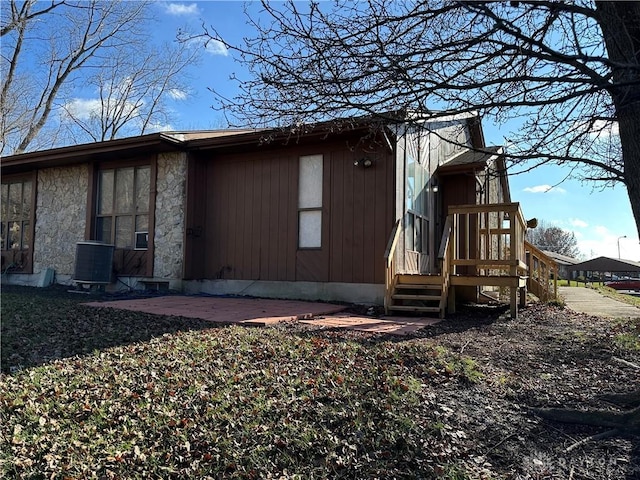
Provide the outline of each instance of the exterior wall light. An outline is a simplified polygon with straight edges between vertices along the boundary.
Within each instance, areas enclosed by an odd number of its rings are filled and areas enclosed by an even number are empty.
[[[364,168],[368,168],[372,166],[373,164],[373,160],[368,157],[364,157],[354,162],[354,166],[360,166]]]

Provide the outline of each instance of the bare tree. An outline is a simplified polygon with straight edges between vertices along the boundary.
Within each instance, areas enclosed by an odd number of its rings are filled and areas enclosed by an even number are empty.
[[[96,97],[88,99],[74,98],[62,105],[61,122],[75,142],[84,140],[103,141],[126,135],[142,134],[165,127],[169,124],[171,113],[167,105],[167,97],[180,99],[186,95],[185,70],[198,62],[199,51],[184,43],[173,45],[163,45],[157,49],[152,46],[141,46],[134,56],[129,48],[120,50],[106,61],[106,66],[87,79],[87,83],[96,93]]]
[[[540,249],[553,252],[570,257],[577,258],[580,253],[577,243],[577,240],[574,233],[553,225],[549,225],[544,221],[540,221],[536,228],[528,229],[526,235],[529,242]]]
[[[178,87],[179,74],[193,59],[194,52],[182,46],[172,48],[167,54],[151,47],[145,27],[151,19],[149,10],[150,0],[136,2],[89,0],[53,0],[46,2],[12,0],[2,8],[1,34],[2,41],[0,129],[1,152],[19,153],[33,148],[51,147],[71,137],[77,139],[81,131],[94,140],[112,138],[125,132],[142,133],[154,122],[161,123],[167,112],[163,107],[163,98]],[[77,91],[92,86],[94,94],[100,98],[100,108],[85,116],[69,108],[77,97]],[[69,122],[80,129],[70,128]]]
[[[477,2],[368,0],[364,2],[337,1],[333,7],[319,1],[308,4],[263,2],[261,15],[248,18],[257,34],[240,45],[225,45],[237,54],[249,71],[249,78],[236,78],[241,91],[234,99],[218,96],[219,106],[233,123],[297,125],[344,116],[410,110],[414,115],[428,117],[475,110],[499,123],[514,119],[520,125],[507,150],[510,160],[525,169],[544,163],[570,165],[574,176],[599,182],[602,187],[619,183],[626,185],[636,223],[640,225],[640,79],[640,2],[549,1]],[[225,42],[214,29],[204,31],[205,36]]]

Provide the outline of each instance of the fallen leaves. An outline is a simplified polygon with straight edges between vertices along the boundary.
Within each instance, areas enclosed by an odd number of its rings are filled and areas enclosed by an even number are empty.
[[[2,406],[8,406],[2,428],[12,428],[11,445],[2,455],[2,471],[24,478],[38,472],[48,475],[64,470],[69,476],[84,476],[89,470],[99,475],[151,476],[166,473],[197,476],[214,471],[224,476],[265,478],[275,472],[294,471],[322,479],[329,471],[338,476],[349,476],[356,471],[374,476],[384,472],[432,472],[424,441],[430,434],[430,412],[424,409],[427,386],[440,376],[445,383],[456,379],[456,372],[447,372],[449,359],[429,345],[380,343],[374,344],[330,340],[319,335],[298,336],[292,329],[225,328],[170,333],[144,341],[95,351],[84,356],[58,360],[2,378]]]
[[[46,298],[47,307],[33,313],[33,303],[3,293],[3,372],[0,383],[0,474],[10,478],[48,477],[65,478],[295,478],[434,478],[504,478],[518,475],[527,479],[529,464],[516,459],[536,449],[564,451],[563,435],[546,433],[544,425],[527,415],[527,406],[567,401],[577,403],[626,372],[624,365],[606,363],[611,351],[637,364],[637,354],[615,343],[616,335],[635,331],[633,326],[606,323],[544,307],[524,310],[518,322],[460,317],[401,341],[345,331],[319,330],[293,324],[274,328],[212,327],[198,322],[106,309],[90,313],[69,299]],[[620,476],[633,467],[628,459],[624,466],[599,470],[600,478]],[[575,455],[562,465],[544,466],[553,475],[567,477]],[[630,458],[627,444],[619,443],[606,447],[618,458]],[[19,358],[23,368],[10,374],[9,362]],[[84,339],[78,343],[69,332],[76,332]],[[21,322],[5,324],[7,316]]]

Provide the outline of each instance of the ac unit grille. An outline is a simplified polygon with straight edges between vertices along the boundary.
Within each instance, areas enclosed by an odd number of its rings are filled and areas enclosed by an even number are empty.
[[[101,284],[107,284],[111,283],[112,266],[114,246],[112,245],[99,242],[90,242],[78,242],[76,248],[76,259],[74,281],[78,283]]]

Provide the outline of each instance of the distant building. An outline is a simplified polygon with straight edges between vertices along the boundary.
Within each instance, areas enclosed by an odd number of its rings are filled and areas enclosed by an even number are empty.
[[[577,263],[571,266],[570,270],[587,278],[594,278],[602,280],[609,278],[622,277],[636,277],[640,276],[640,262],[636,262],[632,261],[601,256],[584,262]]]
[[[556,261],[558,268],[558,275],[560,279],[570,279],[571,271],[570,267],[576,264],[580,263],[580,260],[557,253],[552,251],[544,250],[543,252],[549,257]]]

